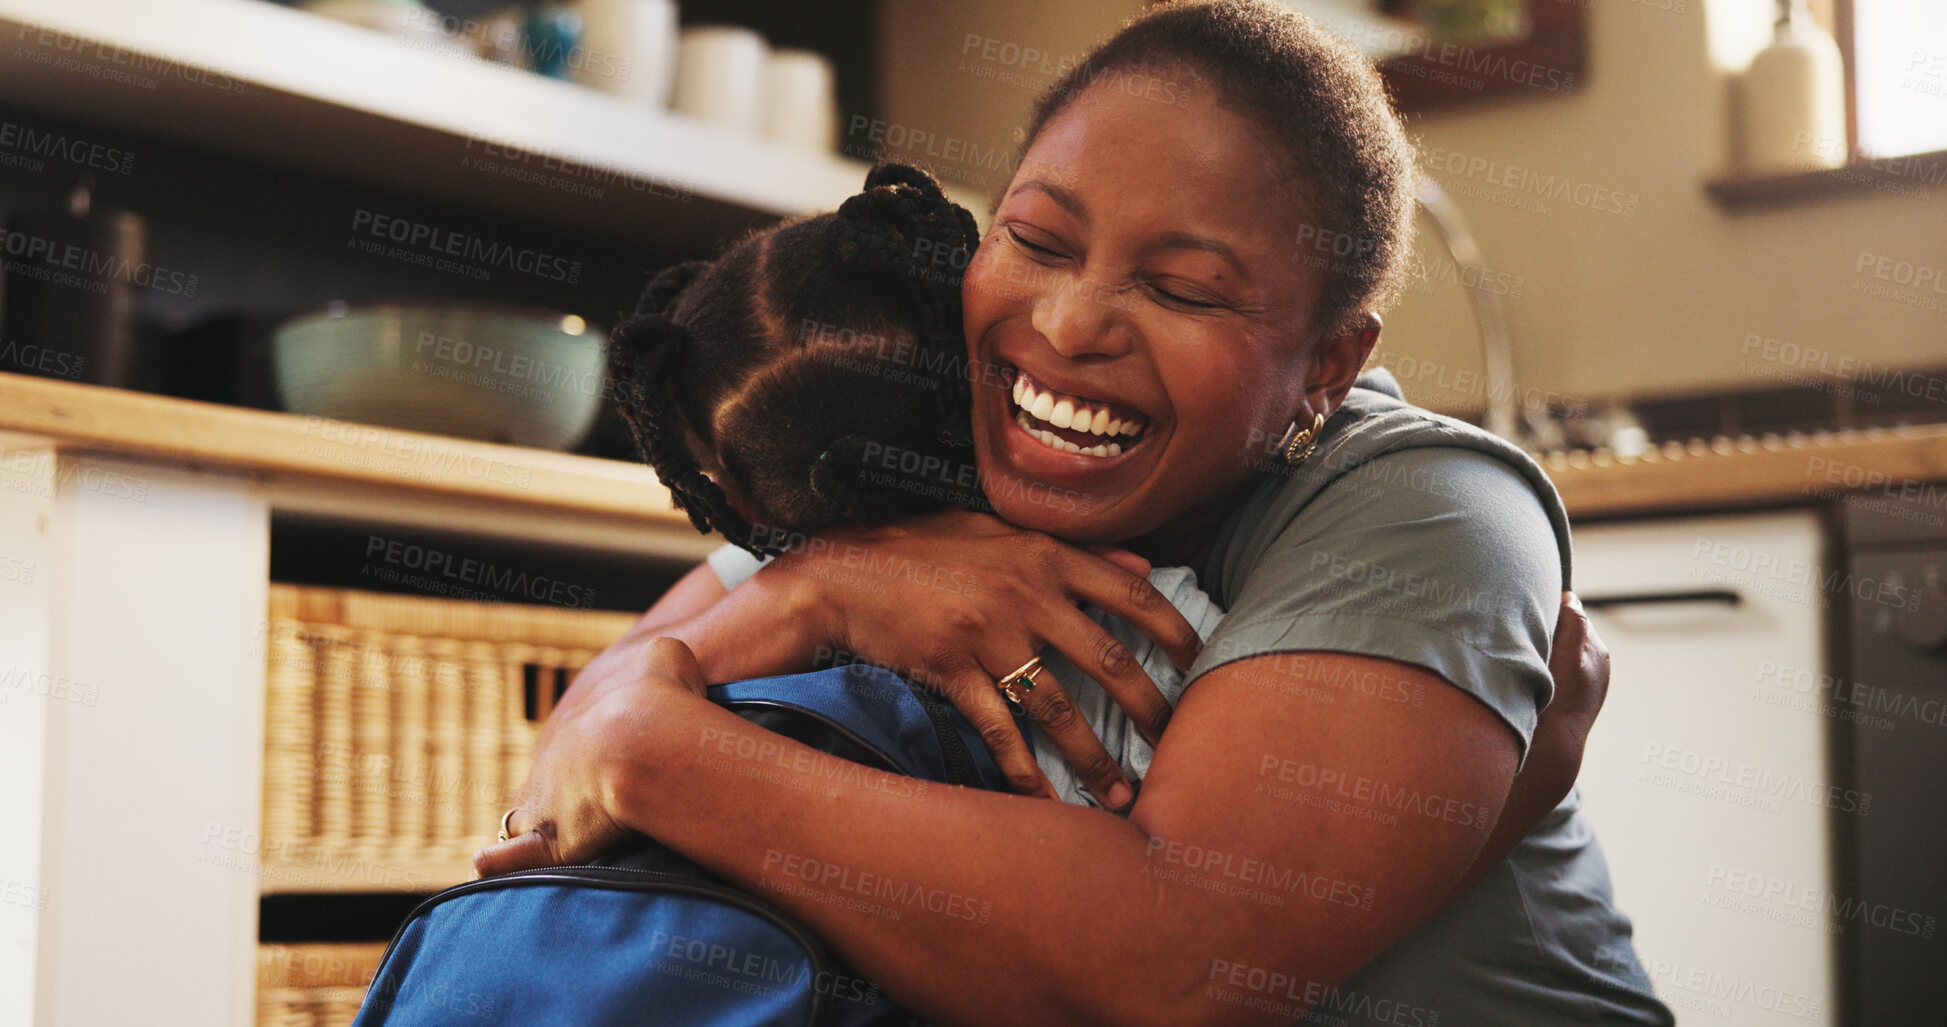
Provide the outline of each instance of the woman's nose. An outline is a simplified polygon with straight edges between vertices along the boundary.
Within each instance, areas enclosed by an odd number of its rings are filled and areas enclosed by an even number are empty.
[[[1033,326],[1052,348],[1064,356],[1074,358],[1089,356],[1119,356],[1128,352],[1131,342],[1129,327],[1117,313],[1122,295],[1109,290],[1097,279],[1077,278],[1063,281],[1036,299],[1032,319]]]

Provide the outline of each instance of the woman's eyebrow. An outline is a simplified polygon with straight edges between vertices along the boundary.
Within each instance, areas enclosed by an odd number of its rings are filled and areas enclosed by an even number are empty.
[[[1153,249],[1174,250],[1186,249],[1209,252],[1227,261],[1245,281],[1251,280],[1248,271],[1232,247],[1217,239],[1188,232],[1176,231],[1163,234],[1154,245]]]
[[[1071,191],[1061,186],[1043,179],[1036,178],[1025,181],[1017,187],[1017,192],[1037,191],[1043,194],[1079,220],[1085,227],[1089,220],[1086,210],[1078,197]]]

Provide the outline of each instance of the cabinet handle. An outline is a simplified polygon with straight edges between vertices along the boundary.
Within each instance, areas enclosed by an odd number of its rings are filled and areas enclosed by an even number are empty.
[[[1660,605],[1698,603],[1719,603],[1734,607],[1741,606],[1742,598],[1740,592],[1724,589],[1629,593],[1600,596],[1586,596],[1582,598],[1584,609],[1601,609],[1637,605]]]

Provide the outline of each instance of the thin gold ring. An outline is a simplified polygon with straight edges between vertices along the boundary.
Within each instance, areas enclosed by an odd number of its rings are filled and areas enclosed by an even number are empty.
[[[1037,685],[1034,675],[1043,670],[1042,659],[1038,655],[996,682],[996,686],[1006,700],[1016,706],[1022,705],[1024,696],[1032,691]],[[1019,687],[1019,694],[1014,690]]]
[[[509,841],[511,836],[511,827],[510,823],[512,815],[519,809],[514,806],[504,813],[500,821],[500,829],[496,841],[503,843]]]

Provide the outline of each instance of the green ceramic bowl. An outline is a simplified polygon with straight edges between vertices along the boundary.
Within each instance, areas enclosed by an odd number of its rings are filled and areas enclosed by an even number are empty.
[[[544,449],[569,450],[580,444],[596,421],[604,391],[604,333],[576,317],[510,306],[409,306],[335,307],[283,323],[275,332],[272,345],[276,380],[284,408],[295,413]]]

